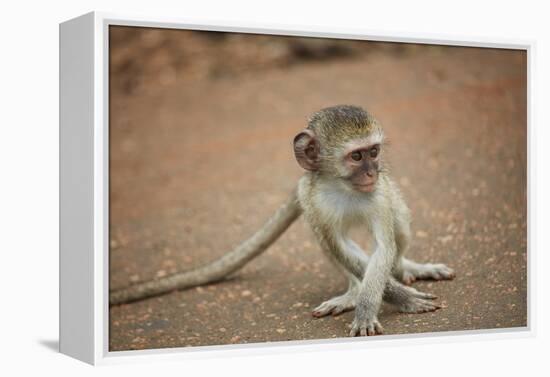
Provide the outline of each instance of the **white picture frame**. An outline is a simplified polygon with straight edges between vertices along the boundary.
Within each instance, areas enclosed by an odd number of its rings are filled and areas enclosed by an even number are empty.
[[[109,141],[108,136],[108,28],[112,25],[136,26],[265,34],[322,37],[379,41],[420,43],[525,50],[527,54],[528,79],[528,148],[531,143],[533,131],[531,123],[531,74],[533,61],[534,41],[528,41],[438,37],[434,35],[409,34],[339,29],[326,30],[318,28],[226,23],[204,24],[166,17],[148,17],[92,12],[60,24],[60,352],[91,364],[107,364],[150,359],[176,359],[222,357],[231,355],[305,352],[313,350],[342,350],[382,346],[391,344],[426,343],[534,336],[533,286],[534,276],[530,229],[533,223],[530,195],[527,202],[528,210],[528,318],[526,327],[493,330],[463,331],[415,335],[398,335],[370,338],[344,338],[329,340],[295,341],[273,343],[109,352],[108,347],[108,251],[108,182]],[[528,192],[530,193],[531,167],[528,158]]]

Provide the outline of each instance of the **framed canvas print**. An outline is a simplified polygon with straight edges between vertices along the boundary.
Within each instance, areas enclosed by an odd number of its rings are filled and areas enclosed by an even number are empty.
[[[60,351],[92,364],[147,358],[180,358],[363,347],[461,337],[522,336],[531,334],[529,252],[529,74],[532,44],[514,41],[434,39],[416,35],[382,34],[343,30],[294,29],[227,24],[203,25],[176,20],[91,13],[60,24],[60,229]]]

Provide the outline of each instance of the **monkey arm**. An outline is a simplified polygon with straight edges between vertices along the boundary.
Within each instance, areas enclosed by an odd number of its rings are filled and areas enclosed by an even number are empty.
[[[350,333],[351,336],[360,335],[373,335],[383,332],[383,328],[378,321],[377,316],[380,309],[385,288],[390,277],[392,268],[397,254],[393,228],[391,225],[391,215],[386,216],[386,212],[381,214],[373,221],[372,226],[376,247],[367,267],[363,278],[355,312],[355,316]]]
[[[366,268],[358,295],[355,316],[350,333],[351,336],[359,335],[373,335],[384,332],[377,318],[382,299],[398,308],[400,312],[409,313],[420,313],[434,311],[442,307],[438,304],[432,301],[437,296],[421,292],[411,287],[407,287],[398,281],[392,276],[391,272],[396,256],[396,246],[391,230],[385,233],[388,238],[377,237],[376,227],[374,232],[377,247]],[[361,249],[350,240],[350,245],[355,248],[354,253],[358,254]]]
[[[300,215],[302,212],[295,189],[286,203],[282,205],[260,230],[230,252],[210,263],[192,270],[177,273],[162,278],[135,284],[125,288],[111,291],[109,297],[110,304],[115,305],[143,299],[172,291],[185,289],[222,280],[242,267],[255,257],[259,255],[269,247]]]
[[[384,288],[390,277],[396,254],[396,245],[393,236],[386,234],[382,237],[375,232],[375,241],[376,245],[375,250],[369,261],[363,277],[362,284],[363,288],[368,294],[370,307],[371,306],[378,311],[383,295]]]

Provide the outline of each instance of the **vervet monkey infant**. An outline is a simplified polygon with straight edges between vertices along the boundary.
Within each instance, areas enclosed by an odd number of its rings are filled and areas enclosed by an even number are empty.
[[[110,292],[110,304],[116,304],[138,300],[177,289],[182,289],[222,280],[239,269],[270,246],[302,212],[324,253],[348,279],[349,289],[342,295],[324,302],[313,310],[313,316],[320,317],[355,309],[355,317],[349,335],[374,335],[384,332],[377,316],[383,299],[403,312],[416,313],[436,310],[441,307],[432,300],[436,297],[405,285],[420,279],[450,279],[454,277],[454,271],[443,264],[419,264],[404,257],[410,238],[410,212],[399,190],[384,166],[383,154],[384,133],[378,121],[361,107],[342,105],[323,109],[312,115],[306,128],[294,138],[294,151],[297,162],[306,172],[299,181],[297,189],[286,202],[259,231],[235,249],[213,262],[202,267]],[[372,234],[373,244],[370,258],[347,236],[353,227],[363,227]]]

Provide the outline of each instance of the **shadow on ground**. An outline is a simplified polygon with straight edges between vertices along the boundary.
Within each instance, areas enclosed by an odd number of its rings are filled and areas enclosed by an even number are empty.
[[[44,347],[54,352],[58,353],[59,351],[59,341],[57,340],[40,340],[38,343]]]

